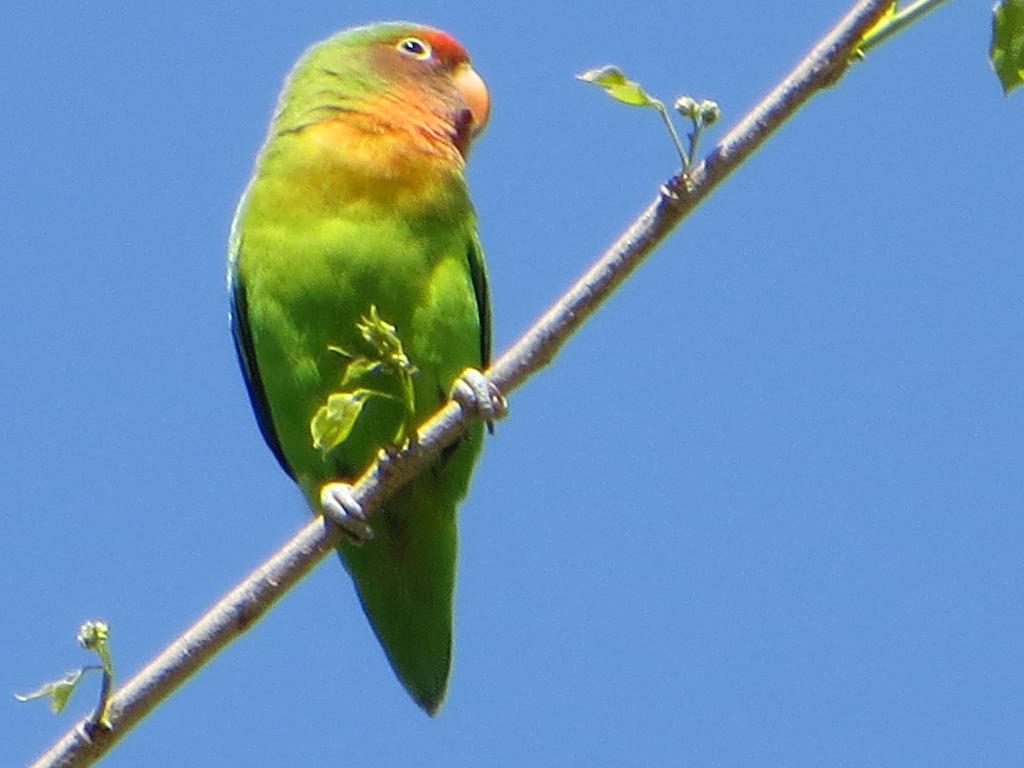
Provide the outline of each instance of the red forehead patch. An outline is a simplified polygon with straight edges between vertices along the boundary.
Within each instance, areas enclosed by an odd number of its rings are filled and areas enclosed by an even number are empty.
[[[452,36],[441,30],[430,28],[424,28],[418,33],[431,47],[440,60],[455,63],[468,60],[468,54],[461,44]]]

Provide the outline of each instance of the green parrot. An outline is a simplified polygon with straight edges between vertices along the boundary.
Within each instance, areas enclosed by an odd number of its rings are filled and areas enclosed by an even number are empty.
[[[345,489],[406,426],[421,421],[444,403],[463,369],[487,367],[491,346],[490,313],[485,267],[464,173],[469,144],[483,129],[489,116],[489,95],[462,46],[446,32],[412,23],[390,21],[346,30],[308,49],[289,74],[231,228],[228,275],[233,339],[261,433],[282,467],[301,488],[315,514]],[[352,535],[337,547],[364,610],[396,674],[416,702],[432,716],[444,698],[450,669],[453,595],[457,544],[456,507],[465,494],[484,435],[479,424],[360,526],[358,511],[340,501],[336,510],[352,516]],[[398,379],[376,371],[363,372],[368,387],[385,395],[367,398],[347,438],[327,451],[311,437],[311,422],[342,383],[352,357],[368,343],[356,326],[370,314],[391,326],[411,364],[413,398],[402,403]]]

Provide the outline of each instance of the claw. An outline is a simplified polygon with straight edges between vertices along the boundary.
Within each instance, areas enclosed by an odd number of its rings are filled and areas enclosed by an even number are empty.
[[[388,443],[378,450],[377,457],[378,462],[383,465],[387,464],[395,459],[399,454],[401,450],[399,446],[393,443]]]
[[[506,417],[508,408],[507,400],[495,384],[482,372],[474,368],[468,368],[454,381],[451,396],[465,410],[478,413],[488,426],[488,430],[492,435],[494,431],[494,422]]]
[[[366,516],[361,506],[354,496],[352,486],[346,483],[336,482],[324,484],[320,493],[320,503],[324,516],[339,526],[355,543],[361,543],[373,537],[373,531],[366,522]]]

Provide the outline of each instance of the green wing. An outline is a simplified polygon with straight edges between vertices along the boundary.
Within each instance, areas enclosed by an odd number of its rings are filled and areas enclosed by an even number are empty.
[[[468,248],[467,259],[478,310],[480,329],[481,366],[485,368],[489,366],[492,349],[492,321],[488,281],[481,243],[478,236],[474,233]]]
[[[259,371],[248,319],[248,302],[244,284],[238,266],[242,245],[241,238],[233,235],[228,263],[229,319],[235,350],[258,426],[265,441],[282,468],[293,480],[297,480],[295,472],[286,460],[272,417],[266,392]]]

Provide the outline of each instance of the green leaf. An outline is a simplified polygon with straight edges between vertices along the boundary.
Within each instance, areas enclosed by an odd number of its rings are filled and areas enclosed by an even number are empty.
[[[55,713],[61,712],[65,707],[75,689],[77,682],[81,677],[80,673],[74,680],[68,679],[57,682],[54,686],[51,692],[51,710]]]
[[[96,667],[87,667],[68,673],[64,678],[46,683],[37,690],[27,694],[15,694],[15,698],[20,702],[24,702],[49,697],[51,710],[56,714],[63,710],[85,672],[89,669],[93,669]]]
[[[990,61],[999,79],[1005,94],[1024,83],[1024,0],[1000,0],[993,9],[992,37],[990,47]]]
[[[383,362],[379,360],[371,360],[362,356],[358,356],[353,358],[346,368],[341,384],[342,387],[346,387],[350,384],[357,381],[367,374],[374,373],[382,368]]]
[[[350,435],[367,400],[374,391],[366,389],[359,389],[352,392],[343,392],[330,394],[325,405],[320,407],[310,423],[311,433],[314,447],[325,454],[346,440]]]
[[[625,74],[617,67],[610,65],[593,69],[577,75],[577,79],[600,86],[613,98],[623,103],[636,106],[658,106],[661,102],[648,95],[638,83],[627,78]]]

